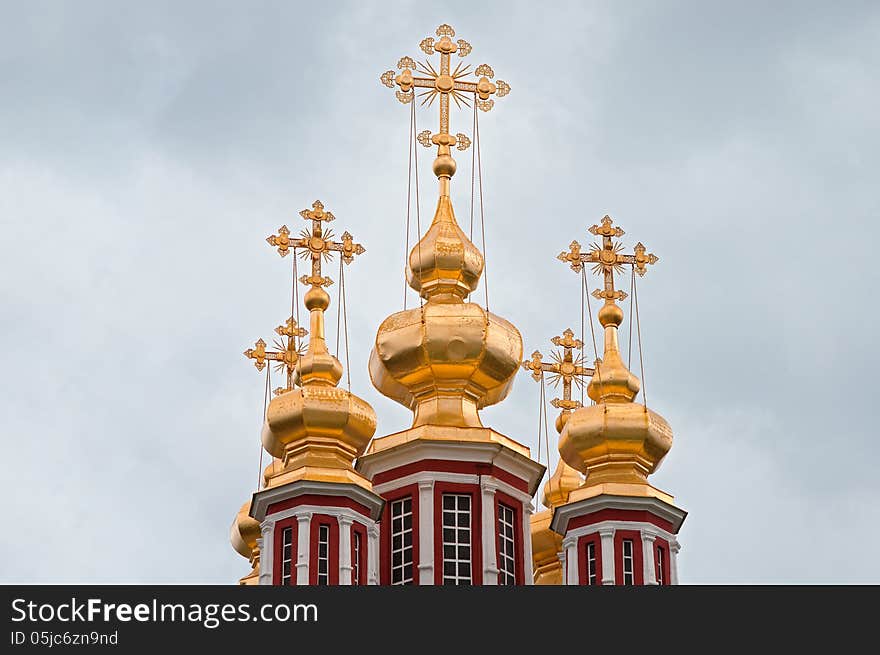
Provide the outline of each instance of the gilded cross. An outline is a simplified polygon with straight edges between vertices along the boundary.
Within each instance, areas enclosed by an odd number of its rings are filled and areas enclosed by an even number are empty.
[[[481,111],[489,111],[495,105],[492,96],[500,98],[510,93],[510,86],[502,80],[491,81],[495,74],[490,66],[481,63],[472,73],[469,66],[459,62],[453,71],[450,60],[453,53],[462,58],[472,53],[472,46],[462,39],[454,40],[455,32],[451,26],[444,24],[436,29],[437,41],[432,36],[421,40],[420,49],[427,55],[440,54],[439,68],[435,68],[429,61],[418,62],[407,56],[401,58],[396,65],[401,72],[395,76],[395,70],[388,70],[380,76],[381,83],[390,88],[397,86],[396,96],[401,103],[411,103],[415,96],[414,88],[424,89],[419,95],[423,105],[430,104],[439,96],[440,119],[438,133],[431,136],[430,131],[423,131],[418,136],[419,143],[428,148],[432,143],[442,149],[439,154],[448,154],[448,147],[455,146],[460,150],[466,150],[471,141],[463,134],[449,135],[449,121],[450,97],[460,109],[462,105],[470,106],[471,97]],[[479,78],[475,82],[461,79],[471,75]],[[424,76],[413,75],[414,70]]]
[[[624,235],[624,231],[618,226],[614,226],[611,218],[607,214],[601,221],[601,225],[594,225],[589,228],[589,233],[602,237],[602,245],[590,244],[589,253],[582,252],[580,244],[576,241],[571,242],[569,251],[560,253],[557,259],[569,263],[574,272],[580,272],[585,262],[594,264],[592,272],[604,275],[604,288],[593,290],[592,294],[595,298],[612,303],[616,300],[624,300],[628,294],[614,288],[614,272],[622,273],[624,264],[632,265],[636,273],[642,276],[647,272],[647,265],[652,265],[658,261],[658,257],[651,253],[647,253],[644,245],[640,242],[634,247],[634,254],[622,254],[623,244],[613,239]]]
[[[328,286],[333,283],[331,278],[322,276],[321,266],[322,260],[330,260],[333,251],[339,252],[342,259],[346,264],[350,264],[355,256],[366,252],[362,245],[353,241],[353,237],[347,231],[343,233],[341,242],[332,241],[334,233],[328,228],[324,228],[323,223],[336,220],[332,213],[324,210],[324,205],[317,199],[312,205],[312,210],[304,209],[300,213],[304,220],[311,221],[311,229],[302,230],[298,239],[290,239],[290,230],[284,224],[280,227],[277,234],[267,237],[267,241],[271,246],[276,247],[279,254],[284,258],[292,249],[303,248],[302,258],[311,258],[311,276],[304,275],[299,279],[303,284],[317,286]]]
[[[557,386],[562,380],[563,390],[563,399],[555,398],[550,402],[553,406],[566,412],[576,409],[582,406],[580,402],[571,398],[572,384],[577,385],[579,389],[583,384],[583,378],[594,375],[594,369],[582,366],[583,360],[581,356],[575,357],[573,351],[582,348],[583,342],[574,338],[574,334],[569,327],[563,333],[563,337],[557,336],[551,339],[552,344],[563,348],[562,353],[555,351],[551,352],[553,363],[543,363],[543,356],[537,349],[532,355],[532,359],[522,362],[523,368],[530,371],[535,381],[540,381],[544,374],[548,373],[552,385]]]
[[[254,364],[259,372],[265,368],[267,360],[276,362],[276,371],[286,370],[286,387],[279,387],[274,390],[275,395],[291,390],[293,386],[293,378],[300,351],[297,345],[296,338],[307,335],[307,330],[298,326],[292,316],[282,325],[275,328],[275,332],[281,338],[274,340],[276,351],[266,350],[266,343],[262,339],[256,340],[254,348],[247,349],[243,354],[248,358],[254,360]]]

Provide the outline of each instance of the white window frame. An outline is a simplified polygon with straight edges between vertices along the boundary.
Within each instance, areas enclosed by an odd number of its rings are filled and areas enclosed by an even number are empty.
[[[597,573],[596,544],[596,540],[592,540],[586,543],[586,564],[587,584],[591,586],[596,585],[598,580]]]
[[[352,539],[352,585],[360,585],[360,569],[361,547],[361,534],[358,530],[353,530]]]
[[[411,496],[392,501],[390,510],[391,514],[391,556],[390,560],[391,570],[391,585],[410,585],[414,583],[413,520],[412,504],[414,500]],[[400,554],[400,563],[396,565],[394,561],[396,554]],[[409,545],[405,545],[407,534],[409,538]],[[405,526],[409,518],[409,528]],[[409,567],[409,575],[407,575],[407,567]],[[395,543],[399,539],[399,546]]]
[[[293,540],[293,529],[291,525],[282,530],[281,549],[281,580],[280,582],[282,586],[288,586],[292,584],[293,562],[293,554],[292,550]],[[287,568],[286,574],[285,567]]]
[[[635,584],[634,579],[634,542],[630,539],[623,539],[622,544],[623,582],[622,584],[631,586]]]
[[[664,555],[664,547],[658,544],[655,548],[656,576],[657,584],[664,585],[665,581],[664,577],[665,573],[663,561]]]
[[[516,511],[511,506],[498,502],[498,526],[497,530],[498,542],[498,585],[516,585],[516,549],[515,534]]]
[[[442,585],[473,585],[473,570],[472,561],[473,557],[472,534],[473,499],[471,494],[463,493],[445,493],[441,496],[443,565]],[[447,565],[451,565],[455,573],[447,573]],[[447,499],[452,499],[452,508],[447,508]],[[467,517],[463,522],[460,517]],[[453,556],[449,557],[450,548]],[[451,539],[449,533],[452,532]]]
[[[318,524],[318,538],[317,543],[318,547],[317,558],[317,577],[316,579],[317,585],[329,585],[329,560],[330,532],[330,526],[326,524]]]

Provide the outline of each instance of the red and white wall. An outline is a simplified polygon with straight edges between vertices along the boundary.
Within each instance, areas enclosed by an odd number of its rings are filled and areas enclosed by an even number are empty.
[[[346,585],[379,583],[379,525],[377,521],[382,512],[383,502],[381,498],[356,485],[300,481],[256,493],[252,502],[252,516],[261,522],[261,537],[258,543],[261,549],[259,585]]]
[[[677,534],[686,515],[684,511],[659,499],[603,495],[557,507],[550,528],[563,535],[562,550],[560,557],[563,567],[563,585],[678,585],[677,558],[680,547]]]
[[[373,480],[373,490],[385,500],[385,509],[380,522],[379,584],[470,584],[475,585],[532,584],[532,560],[529,518],[532,511],[531,501],[544,467],[497,443],[449,443],[420,441],[363,458],[357,468]]]

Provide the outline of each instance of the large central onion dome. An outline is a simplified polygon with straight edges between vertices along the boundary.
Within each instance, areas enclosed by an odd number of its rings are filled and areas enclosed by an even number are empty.
[[[465,299],[476,288],[483,270],[483,256],[457,224],[448,192],[448,177],[455,171],[453,166],[438,166],[435,161],[435,171],[441,179],[441,193],[431,226],[409,254],[407,277],[409,283],[427,302],[421,307],[391,315],[379,327],[369,367],[372,382],[380,392],[414,411],[413,427],[427,424],[466,427],[482,427],[477,410],[503,400],[508,394],[522,357],[522,336],[512,324]]]

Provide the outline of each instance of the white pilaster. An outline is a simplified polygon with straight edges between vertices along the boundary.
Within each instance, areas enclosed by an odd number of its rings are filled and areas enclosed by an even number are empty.
[[[297,585],[309,585],[309,580],[310,535],[310,524],[312,512],[304,512],[296,515],[298,524],[297,541],[296,580]]]
[[[523,537],[524,577],[524,585],[534,585],[533,568],[533,556],[530,525],[530,518],[534,509],[530,502],[524,502],[523,507],[522,524],[523,532],[522,539]]]
[[[380,540],[380,530],[378,525],[372,525],[368,527],[368,585],[379,585]]]
[[[557,556],[561,564],[562,576],[562,585],[566,585],[569,584],[567,578],[566,555],[564,550],[558,552]]]
[[[481,479],[480,485],[481,489],[481,507],[483,576],[482,585],[498,585],[498,572],[496,547],[495,494],[497,486],[492,480]]]
[[[678,540],[672,540],[669,545],[670,547],[670,584],[675,585],[679,585],[677,566],[677,558],[680,547]]]
[[[641,535],[642,541],[643,578],[644,585],[657,585],[654,547],[655,535],[643,531]]]
[[[261,529],[262,538],[258,541],[261,548],[259,582],[260,585],[272,585],[273,561],[274,521],[266,521],[262,522]]]
[[[614,564],[614,528],[603,528],[598,530],[601,541],[602,573],[602,585],[615,585]]]
[[[576,550],[577,548],[577,537],[566,537],[563,541],[563,547],[565,555],[566,584],[571,585],[579,585],[578,562]]]
[[[351,585],[351,581],[353,568],[352,563],[351,536],[352,518],[340,515],[337,518],[339,529],[339,585]]]
[[[419,523],[419,559],[418,568],[420,585],[434,585],[434,500],[433,495],[434,480],[426,480],[418,483],[419,495],[418,505]]]

